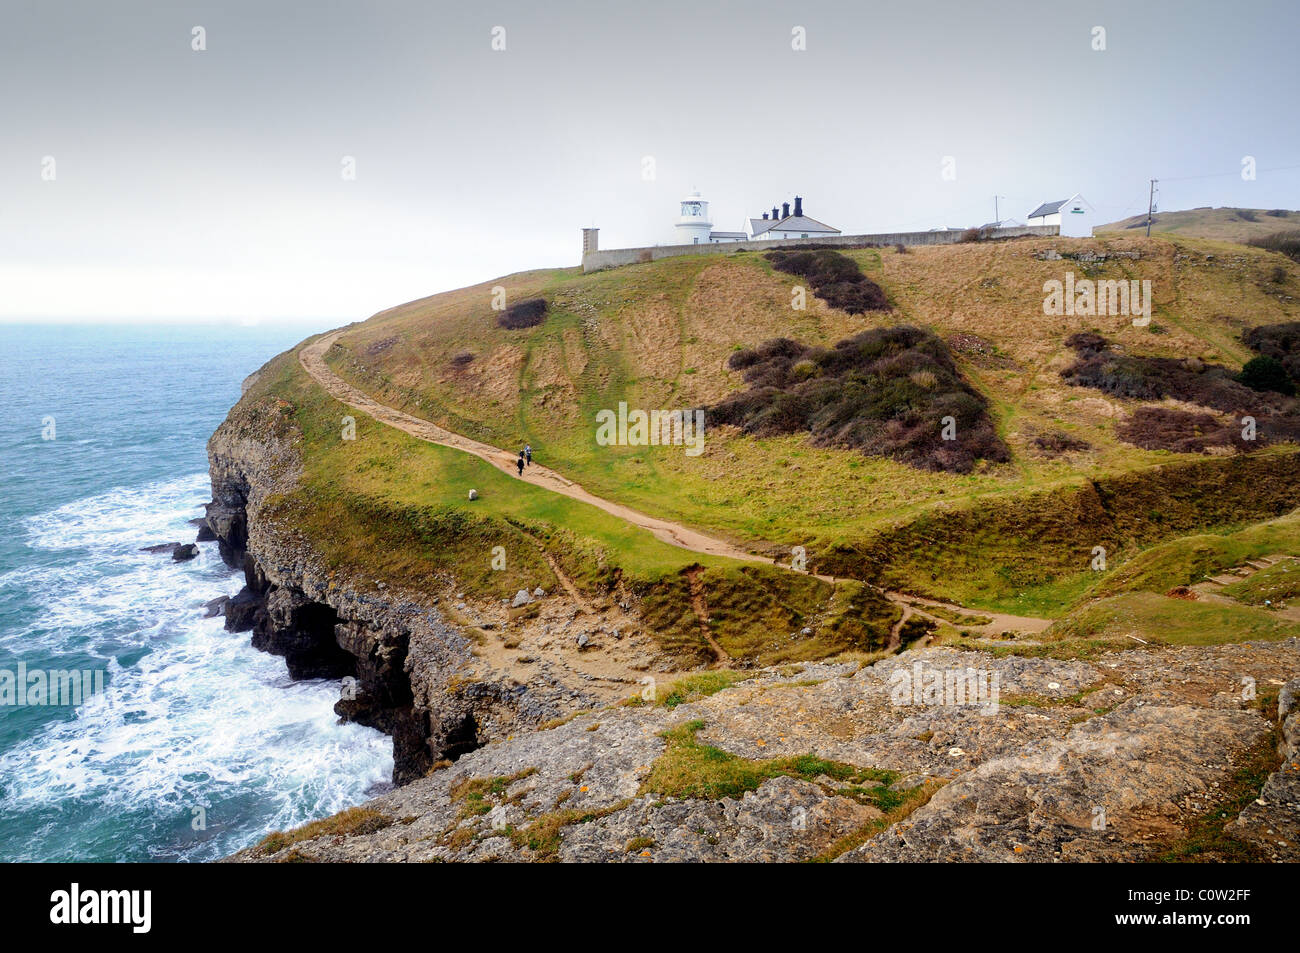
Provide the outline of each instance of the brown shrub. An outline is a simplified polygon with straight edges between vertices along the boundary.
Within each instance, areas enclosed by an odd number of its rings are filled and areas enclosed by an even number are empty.
[[[1258,326],[1245,331],[1242,336],[1243,343],[1262,356],[1269,357],[1279,362],[1293,380],[1300,381],[1300,322],[1293,321],[1270,325]]]
[[[729,367],[743,371],[748,390],[734,394],[709,409],[710,422],[734,425],[757,437],[809,432],[814,445],[857,448],[869,455],[890,457],[921,469],[968,473],[978,458],[999,462],[1011,459],[1009,451],[996,434],[985,399],[961,377],[944,342],[930,333],[908,325],[867,331],[837,343],[833,348],[813,347],[782,337],[730,355]],[[955,439],[943,440],[945,417],[953,417]]]
[[[1085,451],[1091,449],[1091,445],[1087,442],[1061,431],[1054,431],[1037,435],[1033,440],[1034,446],[1041,451],[1054,456],[1067,452]]]
[[[886,296],[879,285],[864,275],[855,261],[826,247],[807,250],[785,249],[768,252],[765,256],[777,270],[806,278],[815,295],[831,306],[852,314],[891,309]]]
[[[1240,439],[1240,427],[1221,423],[1215,416],[1207,413],[1196,413],[1168,407],[1140,407],[1132,415],[1117,426],[1117,435],[1124,441],[1146,450],[1166,450],[1176,452],[1203,452],[1212,447],[1235,447],[1247,450],[1250,445]]]
[[[1296,261],[1300,261],[1300,230],[1286,230],[1250,240],[1250,245],[1272,251],[1276,251]]]
[[[548,308],[547,303],[543,297],[528,299],[515,303],[498,314],[497,321],[498,325],[507,329],[521,329],[540,325],[545,318]]]
[[[1281,395],[1265,395],[1239,383],[1234,373],[1222,365],[1207,364],[1198,360],[1130,355],[1111,348],[1105,338],[1092,332],[1081,332],[1066,338],[1066,343],[1080,356],[1076,363],[1061,372],[1062,378],[1072,385],[1095,388],[1111,395],[1141,400],[1176,399],[1227,412],[1252,414],[1258,416],[1280,410]]]

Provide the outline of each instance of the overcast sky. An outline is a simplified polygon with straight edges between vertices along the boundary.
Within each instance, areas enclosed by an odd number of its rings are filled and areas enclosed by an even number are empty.
[[[549,0],[545,3],[333,2],[0,1],[0,319],[306,318],[350,321],[403,301],[523,269],[578,263],[581,226],[599,225],[602,248],[670,241],[679,198],[695,187],[710,201],[715,228],[740,230],[744,217],[801,194],[808,214],[850,233],[979,224],[993,219],[995,193],[1003,216],[1022,219],[1038,203],[1082,192],[1108,221],[1145,210],[1149,177],[1161,178],[1159,207],[1300,205],[1300,125],[1296,121],[1300,5],[1293,2],[829,2]],[[1239,171],[1245,155],[1256,157],[1257,179],[1244,182]],[[206,30],[206,51],[192,50],[194,26]],[[941,177],[944,156],[955,158],[956,181]],[[806,50],[791,49],[793,28],[804,27]],[[496,26],[504,27],[505,51],[491,49]],[[344,156],[355,157],[355,180],[342,176]],[[1093,50],[1097,26],[1105,29],[1105,50]],[[642,178],[646,156],[654,158],[654,179]]]

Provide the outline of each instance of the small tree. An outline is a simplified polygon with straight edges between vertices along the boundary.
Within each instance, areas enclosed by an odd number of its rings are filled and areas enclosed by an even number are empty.
[[[1237,381],[1256,391],[1270,391],[1290,395],[1295,395],[1295,387],[1281,362],[1269,356],[1263,355],[1253,358],[1244,365]]]

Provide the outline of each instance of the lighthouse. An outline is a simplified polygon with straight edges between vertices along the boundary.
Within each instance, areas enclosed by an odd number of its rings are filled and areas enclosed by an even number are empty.
[[[708,212],[708,202],[702,199],[700,192],[695,191],[681,200],[680,215],[676,223],[676,243],[681,244],[694,244],[709,243],[712,227]]]

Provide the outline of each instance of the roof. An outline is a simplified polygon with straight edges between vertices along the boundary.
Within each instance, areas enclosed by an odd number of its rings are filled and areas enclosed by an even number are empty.
[[[783,231],[818,232],[841,234],[840,230],[832,227],[806,216],[791,216],[779,220],[750,219],[754,236],[770,231],[778,230]]]
[[[1067,203],[1069,198],[1057,201],[1044,203],[1028,215],[1029,218],[1040,217],[1057,213],[1063,205]]]

